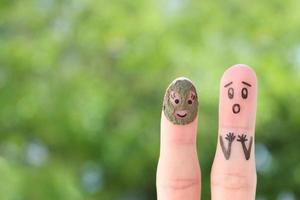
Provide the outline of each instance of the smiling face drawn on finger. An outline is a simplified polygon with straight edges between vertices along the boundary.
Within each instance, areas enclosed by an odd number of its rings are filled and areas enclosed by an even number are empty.
[[[245,65],[236,65],[228,69],[224,74],[221,81],[220,90],[220,111],[219,109],[220,125],[223,127],[232,127],[246,129],[250,127],[254,127],[256,114],[256,92],[257,82],[255,73],[252,69]]]
[[[195,119],[197,115],[198,105],[198,100],[196,90],[194,86],[191,81],[185,78],[179,78],[174,80],[168,88],[165,94],[163,105],[163,108],[165,116],[173,123],[182,125],[187,124],[191,122]]]

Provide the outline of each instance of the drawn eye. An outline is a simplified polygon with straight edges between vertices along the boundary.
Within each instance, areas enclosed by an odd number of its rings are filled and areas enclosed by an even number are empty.
[[[247,88],[243,88],[241,94],[243,99],[246,99],[248,96],[248,92]]]
[[[177,92],[173,91],[170,92],[170,97],[169,95],[171,103],[175,106],[179,104],[180,102],[181,97],[180,96]]]
[[[192,91],[190,91],[189,96],[187,102],[187,103],[191,105],[192,103],[193,105],[193,103],[196,99],[196,94]]]
[[[228,95],[229,99],[232,99],[234,96],[234,92],[233,88],[229,88],[228,91]]]

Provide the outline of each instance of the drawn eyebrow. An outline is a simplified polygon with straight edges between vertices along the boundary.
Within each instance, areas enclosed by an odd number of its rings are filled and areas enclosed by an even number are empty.
[[[234,82],[230,82],[225,85],[223,86],[226,87],[227,87],[233,83]]]
[[[251,84],[250,84],[246,82],[242,81],[242,83],[250,87],[251,87]]]

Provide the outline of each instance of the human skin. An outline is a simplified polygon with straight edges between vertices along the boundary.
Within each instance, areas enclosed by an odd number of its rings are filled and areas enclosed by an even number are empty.
[[[218,139],[216,152],[211,174],[211,193],[212,200],[254,200],[256,187],[256,174],[254,152],[254,141],[256,110],[257,82],[255,72],[246,65],[239,64],[231,67],[225,71],[220,84],[219,123]],[[172,116],[170,117],[163,110],[161,117],[161,130],[160,155],[157,170],[157,179],[156,183],[158,200],[199,200],[201,196],[201,173],[197,155],[196,140],[198,121],[198,113],[193,121],[180,124]],[[166,95],[163,102],[165,105]],[[173,114],[177,112],[171,112],[168,114]]]
[[[198,103],[196,98],[193,105],[188,111],[193,117],[188,120],[178,119],[183,121],[179,121],[174,117],[169,117],[163,110],[161,117],[161,142],[160,155],[157,170],[157,200],[181,200],[185,199],[190,200],[197,200],[200,198],[201,182],[200,166],[199,165],[196,146],[196,140],[198,120],[197,113]],[[180,93],[183,94],[187,94],[186,99],[188,99],[188,95],[192,90],[197,95],[193,85],[187,78],[179,78],[174,81],[166,92],[167,96],[170,92],[169,88],[173,89],[172,84],[180,83],[183,89]],[[165,95],[164,105],[166,106],[166,97]],[[194,117],[191,113],[195,113]],[[178,123],[180,122],[185,122],[182,124]]]
[[[256,173],[254,151],[254,136],[255,130],[257,87],[257,81],[255,73],[252,69],[245,65],[238,64],[225,71],[221,80],[220,87],[219,118],[219,128],[217,148],[211,174],[211,182],[212,200],[255,200],[256,180]],[[231,144],[231,151],[229,156],[227,149]]]
[[[191,81],[185,78],[181,77],[174,80],[167,89],[164,97],[163,106],[163,110],[165,115],[172,123],[177,124],[185,125],[191,122],[196,118],[198,107],[198,102],[196,90]]]

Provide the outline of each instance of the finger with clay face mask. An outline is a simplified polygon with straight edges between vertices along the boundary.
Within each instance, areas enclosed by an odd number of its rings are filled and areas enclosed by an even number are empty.
[[[219,116],[219,130],[217,148],[211,174],[211,178],[212,200],[255,200],[256,182],[256,173],[254,153],[254,139],[256,114],[257,82],[256,76],[254,71],[246,65],[238,64],[225,71],[221,80],[220,89]]]
[[[178,78],[173,81],[166,91],[164,98],[162,115],[161,118],[161,140],[160,155],[157,170],[157,179],[156,183],[157,187],[157,200],[180,200],[184,199],[193,200],[200,200],[200,185],[201,179],[196,146],[197,122],[198,99],[196,90],[191,81],[185,78]]]
[[[163,110],[165,115],[169,120],[175,124],[185,125],[193,121],[197,115],[198,103],[196,94],[196,90],[192,83],[188,79],[184,78],[178,78],[171,84],[167,90],[165,95],[164,100]]]

